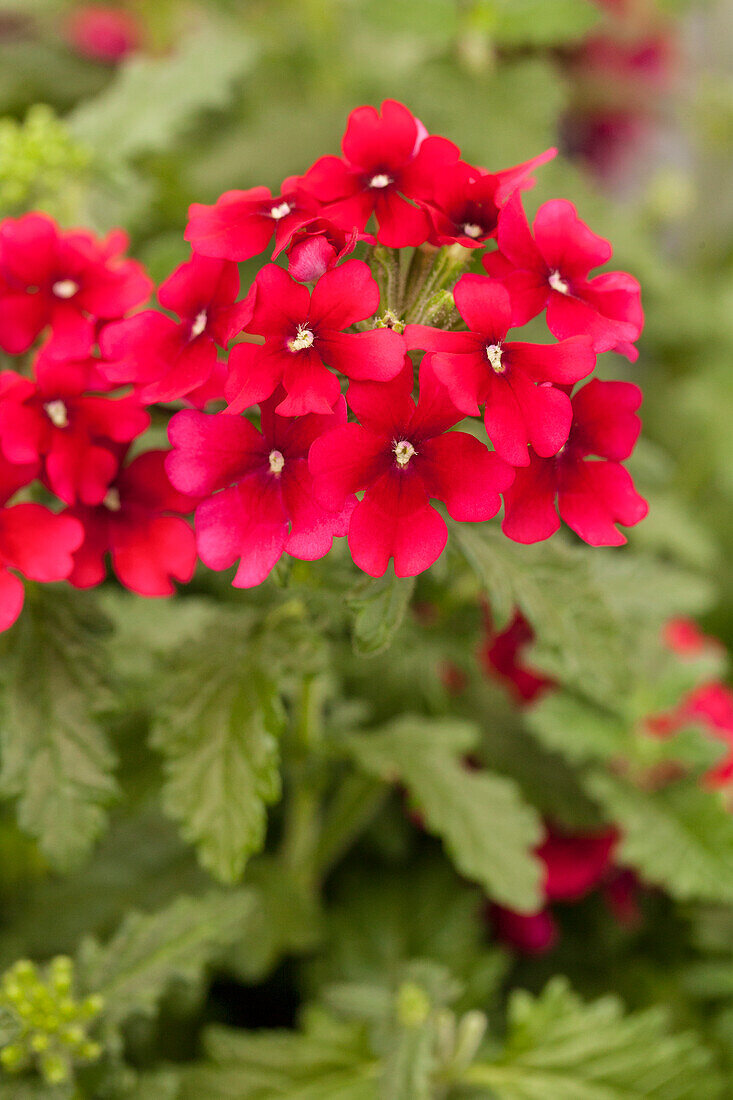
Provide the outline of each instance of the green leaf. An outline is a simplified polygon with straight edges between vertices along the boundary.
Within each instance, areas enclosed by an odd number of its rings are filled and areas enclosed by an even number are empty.
[[[197,115],[205,110],[224,107],[230,99],[235,81],[253,66],[259,50],[252,38],[232,33],[230,27],[207,20],[179,43],[175,53],[161,57],[137,55],[120,68],[115,77],[98,97],[82,103],[67,118],[73,134],[104,157],[120,160],[134,158],[146,153],[158,153],[172,146]]]
[[[353,627],[353,644],[355,653],[360,656],[376,655],[389,647],[402,622],[414,590],[415,578],[397,578],[390,566],[382,578],[366,578],[346,598],[347,604],[354,614]]]
[[[153,1016],[158,1003],[174,980],[195,983],[200,979],[204,967],[236,939],[249,917],[253,901],[250,891],[238,890],[233,892],[213,891],[201,897],[180,897],[167,907],[151,914],[131,912],[110,941],[104,947],[90,939],[83,941],[78,958],[78,978],[83,991],[101,995],[104,999],[104,1017],[107,1024],[117,1025],[134,1015]]]
[[[682,900],[733,901],[733,818],[726,808],[719,793],[702,789],[693,778],[675,782],[654,792],[643,791],[610,774],[594,773],[586,781],[588,792],[601,803],[612,821],[618,824],[623,838],[618,860],[637,869],[644,880],[663,887],[673,896]]]
[[[621,1001],[610,995],[585,1005],[569,988],[565,978],[552,979],[538,998],[520,990],[511,994],[508,1012],[508,1031],[503,1052],[489,1064],[475,1064],[465,1072],[464,1082],[484,1086],[495,1100],[678,1100],[712,1100],[720,1095],[720,1083],[711,1067],[711,1056],[692,1032],[671,1033],[666,1012],[658,1007],[624,1016]]]
[[[671,616],[699,611],[709,599],[708,586],[695,575],[625,551],[580,550],[557,539],[531,547],[510,542],[494,525],[453,525],[454,536],[485,589],[494,616],[499,624],[508,622],[517,606],[533,627],[537,639],[530,656],[531,663],[558,680],[614,710],[623,709],[631,691],[659,661],[661,625]]]
[[[279,702],[270,677],[275,670],[270,666],[265,673],[257,643],[250,635],[250,624],[239,615],[223,619],[172,657],[166,683],[166,701],[156,717],[151,744],[165,756],[164,810],[182,824],[182,837],[196,845],[201,863],[217,878],[230,884],[240,877],[249,856],[263,846],[267,822],[266,807],[280,796],[279,751],[276,735],[281,725]]]
[[[459,871],[484,886],[490,896],[505,905],[524,911],[539,907],[541,867],[532,850],[541,839],[542,829],[538,815],[522,800],[513,781],[487,771],[470,771],[463,758],[477,743],[478,731],[469,723],[458,720],[440,720],[406,716],[372,734],[352,734],[345,743],[361,767],[388,782],[404,783],[429,829],[442,838]]]
[[[366,1029],[362,1023],[341,1021],[320,1009],[310,1009],[304,1015],[304,1031],[270,1031],[246,1032],[220,1027],[210,1028],[205,1034],[204,1047],[213,1065],[194,1068],[184,1076],[181,1100],[272,1100],[277,1096],[291,1100],[380,1100],[376,1083],[376,1063],[367,1041]]]
[[[108,687],[107,656],[103,640],[109,626],[90,598],[81,592],[29,587],[24,612],[12,630],[3,638],[0,665],[0,748],[2,755],[0,795],[16,799],[19,826],[37,839],[42,853],[55,868],[66,869],[81,861],[106,825],[105,807],[118,792],[112,771],[116,760],[94,715],[110,704],[111,694]]]

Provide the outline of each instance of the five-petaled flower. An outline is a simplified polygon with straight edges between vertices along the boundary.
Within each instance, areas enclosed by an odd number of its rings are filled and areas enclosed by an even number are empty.
[[[514,474],[509,466],[471,434],[449,431],[461,418],[426,356],[420,368],[420,394],[417,404],[412,400],[413,368],[408,356],[401,374],[390,383],[351,383],[348,396],[349,406],[361,422],[342,425],[314,442],[309,458],[317,498],[328,508],[340,508],[352,492],[367,490],[351,516],[348,535],[349,546],[356,565],[373,576],[383,576],[391,557],[397,576],[413,576],[425,570],[441,555],[447,541],[447,525],[429,501],[433,498],[444,502],[452,519],[477,523],[494,517],[500,506],[500,493],[510,485]]]
[[[582,334],[590,336],[597,353],[614,350],[634,361],[639,357],[633,344],[642,332],[643,322],[639,283],[625,272],[605,272],[589,279],[590,271],[608,261],[613,253],[610,243],[592,232],[579,218],[573,204],[565,200],[551,200],[540,207],[534,222],[534,238],[530,230],[519,195],[516,191],[501,209],[498,227],[498,251],[485,256],[482,261],[488,274],[500,279],[510,292],[513,324],[523,325],[545,308],[548,328],[559,339]]]
[[[322,275],[311,293],[275,264],[266,266],[257,277],[254,313],[246,331],[265,337],[265,344],[241,343],[232,348],[226,392],[230,412],[239,412],[270,397],[281,383],[286,392],[276,409],[281,416],[297,416],[309,413],[329,414],[341,394],[340,382],[329,366],[350,378],[389,381],[401,370],[404,353],[403,338],[387,328],[355,333],[344,332],[350,326],[371,316],[379,305],[379,288],[366,264],[354,258]]]

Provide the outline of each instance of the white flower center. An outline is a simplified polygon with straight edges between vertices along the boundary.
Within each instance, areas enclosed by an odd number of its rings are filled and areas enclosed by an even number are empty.
[[[482,235],[483,231],[482,227],[475,223],[464,223],[462,228],[465,235],[475,239]]]
[[[372,188],[381,189],[390,185],[393,181],[391,177],[383,173],[373,175],[369,182],[369,187]]]
[[[314,342],[314,335],[312,331],[305,326],[301,325],[297,329],[295,337],[287,341],[287,347],[292,353],[311,348]]]
[[[269,469],[272,474],[278,477],[285,465],[285,459],[282,453],[279,450],[275,449],[269,453]]]
[[[411,443],[406,440],[401,440],[394,443],[393,450],[397,464],[402,468],[406,467],[411,459],[416,453],[415,449]]]
[[[558,270],[551,271],[548,281],[550,286],[553,290],[565,295],[569,293],[569,284],[563,279]]]
[[[115,512],[119,511],[121,508],[121,500],[119,492],[116,487],[110,487],[107,492],[103,500],[103,505],[109,510]]]
[[[270,216],[275,220],[279,220],[287,216],[291,212],[292,208],[290,203],[284,201],[278,205],[272,207],[270,211]]]
[[[190,340],[194,340],[204,332],[208,321],[207,310],[201,310],[197,315],[191,327],[190,336]]]
[[[487,345],[485,349],[487,358],[493,371],[498,374],[502,374],[506,371],[506,367],[502,361],[502,350],[500,345],[496,344]]]
[[[63,400],[57,399],[44,404],[44,410],[54,426],[58,428],[63,428],[67,427],[69,422],[67,408]]]
[[[71,279],[64,279],[54,283],[52,287],[52,291],[55,296],[62,299],[70,299],[78,292],[80,288],[78,283]]]

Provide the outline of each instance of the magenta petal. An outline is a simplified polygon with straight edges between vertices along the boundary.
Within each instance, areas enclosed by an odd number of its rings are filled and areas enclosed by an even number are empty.
[[[534,222],[534,234],[537,245],[549,268],[560,271],[564,276],[584,276],[590,270],[607,262],[613,253],[610,243],[592,232],[578,216],[577,211],[572,203],[563,199],[546,201],[539,209]]]
[[[183,397],[202,386],[211,376],[215,369],[217,361],[217,351],[213,342],[209,337],[202,335],[183,347],[168,371],[160,378],[143,386],[140,392],[140,399],[145,404],[171,401]]]
[[[454,297],[457,309],[470,329],[474,332],[485,334],[489,343],[498,343],[504,339],[511,323],[511,306],[509,294],[501,284],[483,275],[465,274],[459,280],[454,289]]]
[[[44,582],[59,581],[68,576],[73,566],[72,554],[81,545],[84,535],[83,527],[77,520],[66,514],[55,514],[38,504],[24,503],[4,509],[0,514],[0,554],[6,563],[33,580]]]
[[[287,357],[284,364],[283,381],[286,395],[277,407],[277,412],[282,416],[299,416],[311,413],[327,415],[331,412],[341,395],[340,385],[336,376],[325,367],[314,348],[294,353],[285,353]]]
[[[636,491],[630,476],[623,466],[613,462],[599,461],[584,461],[563,472],[558,501],[558,507],[563,520],[585,541],[593,546],[623,545],[627,540],[617,529],[615,523],[631,526],[643,519],[648,511],[647,503]]]
[[[514,541],[526,544],[547,539],[558,530],[560,523],[555,506],[557,484],[554,461],[532,455],[529,467],[517,470],[514,482],[505,494],[505,516],[502,526],[503,533]]]
[[[251,587],[263,582],[282,554],[288,535],[288,523],[281,503],[279,490],[273,483],[255,475],[233,488],[227,489],[203,502],[196,510],[196,538],[199,555],[206,566],[218,570],[228,568],[238,558],[242,558],[233,583],[237,587]]]
[[[185,235],[196,253],[205,256],[242,262],[262,252],[267,246],[273,234],[275,223],[272,218],[263,213],[263,206],[271,197],[269,189],[264,187],[256,187],[246,191],[224,193],[213,207],[196,203],[190,207],[188,224]]]
[[[546,264],[532,236],[519,192],[514,191],[502,208],[499,216],[497,241],[501,253],[518,269],[542,272],[546,270]]]
[[[476,438],[461,432],[449,432],[423,444],[419,453],[419,471],[428,495],[444,501],[452,518],[461,521],[475,522],[488,520],[498,513],[501,503],[500,493],[508,489],[514,478],[514,471]]]
[[[17,619],[21,612],[24,601],[24,587],[20,580],[7,571],[4,567],[0,566],[0,632],[9,629]]]
[[[317,328],[341,330],[374,314],[379,305],[379,288],[367,264],[357,259],[350,259],[341,265],[325,272],[317,282],[312,292],[309,318]]]
[[[239,343],[231,351],[229,357],[229,373],[225,386],[225,395],[228,402],[227,413],[239,413],[269,398],[281,381],[288,354],[279,347],[249,343]]]
[[[403,334],[407,350],[424,350],[436,352],[446,352],[469,353],[476,350],[477,338],[474,333],[460,332],[449,332],[429,326],[415,324],[406,326]]]
[[[521,377],[518,373],[510,379],[496,376],[490,380],[487,393],[484,420],[487,433],[498,455],[513,466],[527,466],[530,460],[528,451],[529,431],[528,420],[523,401],[526,388],[521,385]]]
[[[325,363],[352,379],[385,382],[395,378],[403,367],[405,351],[404,339],[395,332],[385,328],[355,334],[330,331],[320,336],[317,343],[318,351]]]
[[[377,199],[375,211],[379,227],[377,237],[380,243],[390,248],[416,247],[425,242],[430,234],[430,220],[425,211],[409,204],[406,200],[394,192]]]
[[[641,421],[635,414],[643,400],[641,390],[633,384],[621,381],[604,381],[594,379],[576,393],[572,400],[575,422],[573,432],[574,442],[587,454],[593,454],[615,461],[621,461],[631,454],[641,428]]]
[[[166,470],[174,487],[182,493],[204,495],[225,487],[263,463],[265,442],[257,429],[245,418],[221,413],[207,414],[192,410],[181,410],[169,422],[168,436],[174,449],[166,458]]]
[[[564,385],[571,385],[589,375],[595,367],[596,356],[589,336],[578,336],[547,345],[511,342],[505,345],[506,351],[511,360],[512,365],[519,368],[536,382],[552,382]]]
[[[478,416],[480,412],[479,406],[485,398],[488,384],[488,370],[481,353],[474,350],[468,354],[433,354],[430,360],[432,368],[437,378],[444,387],[452,403],[464,416]]]
[[[310,470],[314,480],[314,495],[324,508],[334,511],[340,511],[350,495],[370,485],[390,467],[392,458],[388,440],[372,434],[356,424],[346,424],[327,433],[315,440],[310,450],[308,460]]]
[[[192,578],[196,562],[196,544],[193,532],[183,518],[171,516],[151,516],[143,521],[137,521],[131,528],[122,528],[114,531],[111,548],[111,555],[113,568],[123,586],[145,597],[162,597],[174,593],[173,579],[185,584]]]
[[[389,473],[382,478],[355,508],[350,523],[348,541],[355,564],[365,572],[373,576],[382,576],[393,556],[396,576],[414,576],[430,567],[443,551],[447,540],[447,528],[441,516],[427,504],[416,507],[414,499],[407,499],[407,507],[403,509],[403,497],[412,498],[414,494],[409,478]]]
[[[348,528],[345,518],[353,509],[353,499],[339,512],[331,512],[324,509],[314,497],[313,479],[306,461],[300,459],[288,464],[282,478],[282,489],[291,525],[291,531],[285,548],[287,553],[302,560],[316,560],[326,555],[331,548],[334,536],[346,534]]]

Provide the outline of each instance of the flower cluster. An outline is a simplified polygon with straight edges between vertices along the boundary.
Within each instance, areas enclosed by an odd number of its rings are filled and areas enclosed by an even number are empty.
[[[42,582],[66,580],[79,588],[98,584],[106,577],[105,555],[109,554],[120,582],[140,594],[154,596],[172,593],[171,579],[190,580],[196,561],[194,536],[184,516],[197,502],[174,490],[164,471],[164,451],[148,451],[131,458],[131,449],[150,424],[150,417],[136,393],[120,393],[117,378],[121,368],[98,353],[104,331],[150,295],[152,284],[139,264],[122,256],[127,240],[119,231],[100,241],[86,231],[63,231],[46,215],[32,214],[0,223],[0,345],[6,353],[22,357],[19,370],[0,371],[0,631],[8,628],[17,619],[25,599],[22,578]]]
[[[465,163],[453,142],[432,134],[399,102],[352,111],[339,155],[321,157],[303,176],[286,179],[277,195],[264,187],[228,192],[211,206],[193,204],[186,234],[194,252],[159,286],[158,307],[138,310],[153,289],[140,265],[122,256],[127,240],[117,231],[101,242],[85,231],[63,231],[41,213],[0,223],[0,346],[11,355],[33,354],[29,372],[0,375],[0,449],[4,503],[35,480],[68,507],[59,517],[34,501],[10,506],[0,516],[0,533],[16,524],[53,523],[59,534],[33,562],[10,533],[0,541],[1,562],[35,580],[69,579],[80,587],[100,583],[108,551],[120,581],[144,595],[161,595],[191,576],[195,558],[191,532],[181,516],[194,508],[198,556],[211,569],[236,568],[235,586],[261,584],[283,553],[306,561],[320,558],[344,535],[357,567],[381,577],[392,559],[397,576],[414,576],[432,565],[446,546],[448,529],[438,502],[455,522],[487,522],[504,506],[503,531],[519,543],[546,539],[564,522],[591,546],[626,542],[617,525],[635,525],[647,510],[623,465],[638,437],[640,392],[632,383],[591,379],[599,352],[615,351],[634,361],[643,318],[637,281],[621,271],[592,272],[609,261],[612,247],[584,224],[568,201],[545,202],[530,229],[520,196],[552,149],[515,168],[494,172]],[[130,448],[148,425],[147,405],[178,402],[168,430],[173,453],[147,452],[129,461]],[[237,263],[270,252],[249,290],[242,294]],[[516,330],[544,314],[550,339],[527,343]],[[6,574],[15,599],[1,617],[4,627],[18,614],[20,581]]]

